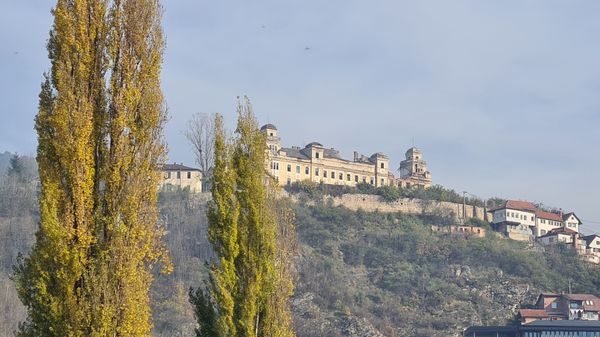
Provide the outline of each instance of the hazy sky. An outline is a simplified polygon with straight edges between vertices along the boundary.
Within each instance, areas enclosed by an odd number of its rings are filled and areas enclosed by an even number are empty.
[[[591,0],[405,1],[310,0],[284,1],[201,1],[163,0],[167,44],[162,81],[170,116],[166,131],[171,161],[193,163],[192,153],[182,134],[186,122],[194,112],[222,112],[231,127],[235,121],[235,96],[248,94],[261,121],[277,125],[284,145],[302,145],[315,140],[340,150],[349,159],[355,149],[365,154],[381,151],[388,154],[396,167],[414,140],[423,151],[435,183],[487,198],[493,196],[531,200],[577,212],[587,227],[600,232],[600,152],[600,1]],[[36,145],[33,122],[42,74],[49,66],[45,45],[51,21],[49,0],[1,0],[0,5],[0,149],[33,155]]]

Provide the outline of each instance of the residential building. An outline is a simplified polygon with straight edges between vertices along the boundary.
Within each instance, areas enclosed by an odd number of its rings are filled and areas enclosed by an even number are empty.
[[[490,210],[493,215],[492,223],[502,232],[513,239],[525,241],[531,241],[536,237],[542,236],[554,229],[565,227],[578,233],[581,222],[574,213],[563,214],[562,211],[554,213],[542,210],[532,203],[527,201],[508,200],[501,205]]]
[[[586,246],[586,252],[585,259],[596,264],[600,264],[600,236],[595,234],[590,235],[581,237],[585,242]]]
[[[432,179],[431,174],[428,169],[426,161],[423,160],[422,152],[417,147],[411,147],[405,154],[405,160],[401,161],[399,170],[400,172],[400,177],[397,181],[397,185],[400,187],[405,188],[417,187],[424,188],[430,187],[432,183]]]
[[[463,337],[600,337],[600,321],[568,320],[539,320],[526,324],[503,326],[473,326],[466,329],[463,333]]]
[[[536,237],[536,241],[544,245],[557,245],[559,244],[574,250],[577,254],[582,255],[587,255],[587,245],[585,240],[580,237],[579,233],[566,227],[559,227],[551,230],[545,234],[537,238]]]
[[[285,185],[306,180],[330,185],[355,186],[359,183],[368,183],[376,187],[389,185],[394,179],[389,170],[389,159],[384,153],[375,153],[368,157],[355,152],[353,160],[343,159],[338,151],[333,148],[327,148],[317,142],[312,142],[303,147],[283,147],[276,127],[272,124],[266,124],[260,128],[267,136],[268,157],[266,163],[268,171],[280,185]]]
[[[571,294],[541,293],[538,298],[534,309],[520,309],[517,317],[522,324],[528,324],[534,321],[543,320],[589,320],[598,321],[599,317],[598,313],[600,310],[600,298],[590,294]]]
[[[161,189],[171,190],[179,188],[182,189],[188,189],[192,193],[202,193],[202,184],[203,174],[199,169],[186,166],[181,163],[180,164],[174,163],[172,164],[165,164],[161,166],[162,179],[160,185]]]

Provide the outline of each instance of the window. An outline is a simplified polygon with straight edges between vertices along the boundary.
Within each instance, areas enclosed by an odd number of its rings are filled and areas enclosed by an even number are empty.
[[[385,182],[384,178],[381,178],[381,181],[380,186],[384,186],[384,182]]]
[[[534,216],[532,216],[531,219],[531,221],[534,221]]]
[[[169,171],[167,175],[167,178],[170,179],[171,179],[171,172]]]
[[[553,302],[552,301],[551,306],[552,309],[556,309],[557,307],[557,302]]]
[[[288,164],[287,167],[287,172],[291,172],[291,164]]]
[[[373,185],[374,185],[374,177],[371,177],[370,180],[370,184]]]
[[[315,155],[317,159],[321,158],[320,157],[319,158],[320,154],[321,153],[317,152],[316,153]]]
[[[362,178],[362,182],[365,183],[366,183],[366,178],[364,175]]]
[[[288,186],[291,185],[291,178],[287,178],[287,184]]]
[[[187,173],[187,179],[191,179],[191,173],[189,170]]]
[[[316,168],[315,171],[315,176],[319,176],[319,168]]]
[[[383,161],[380,165],[381,169],[385,168],[384,167],[384,165]]]
[[[296,173],[299,174],[300,172],[300,167],[298,164],[296,167]]]
[[[181,179],[181,171],[177,171],[177,179]]]
[[[331,173],[331,179],[335,179],[335,173],[333,170]]]
[[[355,181],[357,184],[359,180],[359,176],[357,175],[355,175]]]
[[[309,166],[305,167],[305,174],[308,175],[309,173],[309,167],[307,167]]]
[[[327,171],[325,170],[323,170],[323,177],[327,178]]]
[[[347,181],[351,181],[351,174],[347,174]]]
[[[343,180],[343,174],[341,171],[339,174],[339,180]]]

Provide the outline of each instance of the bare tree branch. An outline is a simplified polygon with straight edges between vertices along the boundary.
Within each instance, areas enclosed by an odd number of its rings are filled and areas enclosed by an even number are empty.
[[[213,166],[214,158],[214,141],[215,135],[214,124],[215,114],[197,113],[196,112],[188,122],[184,135],[193,147],[196,159],[196,162],[205,175],[209,175]]]

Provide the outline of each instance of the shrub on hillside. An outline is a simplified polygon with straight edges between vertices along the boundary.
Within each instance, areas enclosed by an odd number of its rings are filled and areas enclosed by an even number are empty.
[[[366,182],[361,182],[356,185],[356,190],[358,193],[367,194],[372,194],[375,192],[375,188],[373,185]]]
[[[376,194],[380,196],[384,201],[389,202],[394,202],[400,199],[401,198],[401,194],[398,188],[393,186],[383,186],[376,189]]]

